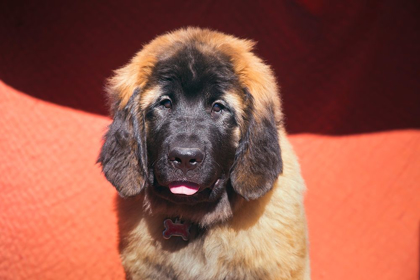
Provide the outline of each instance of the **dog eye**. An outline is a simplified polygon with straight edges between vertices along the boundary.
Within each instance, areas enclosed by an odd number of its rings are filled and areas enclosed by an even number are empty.
[[[171,109],[172,107],[172,105],[171,100],[167,99],[165,99],[161,101],[160,104],[164,107],[168,109]]]
[[[218,103],[214,103],[212,108],[212,112],[216,112],[217,113],[221,112],[224,108],[224,106],[222,104]]]

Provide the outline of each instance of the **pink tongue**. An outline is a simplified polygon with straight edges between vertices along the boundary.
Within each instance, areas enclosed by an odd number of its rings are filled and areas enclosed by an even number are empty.
[[[191,195],[195,194],[199,189],[199,185],[192,183],[179,182],[177,183],[171,183],[169,186],[170,191],[174,194],[181,194],[190,196]]]

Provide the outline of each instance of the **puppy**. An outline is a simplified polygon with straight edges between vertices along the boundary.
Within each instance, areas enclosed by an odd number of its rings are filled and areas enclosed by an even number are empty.
[[[269,67],[252,53],[253,42],[205,29],[187,28],[160,36],[147,45],[125,66],[118,70],[109,81],[107,89],[110,99],[113,121],[106,135],[99,159],[106,177],[117,189],[121,197],[118,202],[122,262],[129,279],[310,279],[306,224],[302,194],[305,188],[296,157],[285,133],[278,90],[273,74]]]

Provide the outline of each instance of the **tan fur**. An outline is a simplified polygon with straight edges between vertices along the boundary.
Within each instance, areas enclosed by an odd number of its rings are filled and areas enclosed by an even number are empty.
[[[153,273],[154,269],[167,272],[168,277],[159,279],[264,279],[310,279],[306,223],[303,202],[304,182],[300,174],[300,168],[292,148],[287,139],[282,123],[281,105],[275,80],[271,69],[251,53],[254,42],[239,39],[217,32],[195,28],[187,28],[157,38],[147,45],[125,66],[116,72],[116,76],[109,80],[109,92],[112,98],[119,100],[121,109],[127,102],[136,87],[147,88],[147,81],[156,62],[164,56],[169,56],[185,42],[195,40],[203,53],[216,50],[229,56],[242,86],[248,88],[255,100],[255,118],[258,123],[262,114],[274,114],[277,123],[283,162],[283,172],[278,178],[272,190],[262,197],[253,201],[242,201],[235,211],[232,219],[207,229],[204,235],[186,242],[179,238],[163,239],[162,234],[164,216],[151,216],[142,210],[142,196],[125,200],[119,199],[120,228],[122,237],[121,252],[123,265],[131,279],[157,279]],[[141,93],[140,106],[143,110],[157,98],[158,89],[148,89]],[[234,104],[239,116],[244,116],[242,100],[233,93],[229,93],[225,96],[230,104]],[[238,142],[243,133],[243,120],[239,120],[241,132],[236,131]]]
[[[125,241],[128,245],[122,250],[122,259],[125,269],[139,277],[134,279],[144,279],[143,271],[147,271],[146,266],[172,266],[180,279],[310,279],[308,252],[306,237],[306,223],[303,205],[304,182],[300,174],[300,167],[284,132],[282,133],[280,142],[286,164],[282,175],[278,179],[273,189],[261,199],[249,202],[244,202],[230,221],[209,229],[203,238],[187,243],[180,239],[165,240],[162,236],[162,224],[154,222],[158,220],[163,221],[165,217],[151,217],[142,213],[142,203],[137,198],[122,206],[120,219],[126,222],[123,231],[129,231],[128,237]],[[204,275],[198,274],[203,268],[208,274]]]

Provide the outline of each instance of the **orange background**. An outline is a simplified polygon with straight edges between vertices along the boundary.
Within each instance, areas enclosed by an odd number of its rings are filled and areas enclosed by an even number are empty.
[[[259,41],[257,53],[272,64],[281,85],[287,126],[292,143],[299,157],[308,189],[305,201],[308,219],[313,279],[419,279],[420,225],[420,131],[419,38],[418,1],[355,1],[345,4],[334,1],[282,1],[246,4],[242,1],[207,1],[192,1],[157,1],[152,3],[92,1],[63,3],[1,2],[0,10],[0,80],[0,124],[0,279],[125,279],[118,257],[118,232],[115,206],[116,192],[103,176],[96,162],[101,144],[101,138],[110,122],[102,89],[105,78],[129,59],[140,46],[160,33],[185,25],[205,26]]]

